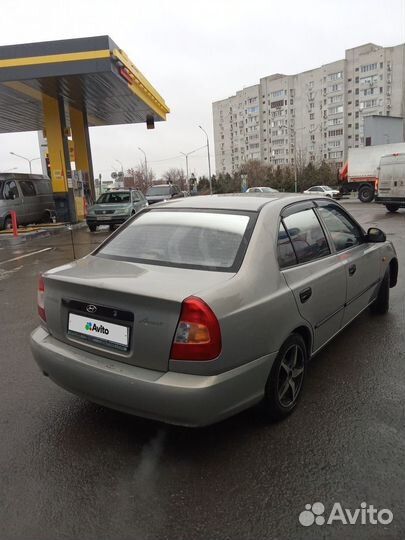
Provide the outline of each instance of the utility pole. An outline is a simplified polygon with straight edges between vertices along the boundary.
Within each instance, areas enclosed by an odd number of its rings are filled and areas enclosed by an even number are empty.
[[[184,157],[185,155],[186,163],[186,178],[188,190],[190,192],[189,175],[188,158],[188,154],[181,152],[180,152]]]
[[[145,179],[147,185],[148,183],[148,174],[147,161],[147,157],[145,152],[142,148],[138,147],[138,151],[139,149],[144,155],[145,173]]]
[[[198,127],[205,133],[207,140],[207,146],[208,162],[209,180],[210,195],[211,193],[212,195],[212,189],[211,170],[210,157],[209,142],[209,138],[207,132],[203,129],[201,125]]]

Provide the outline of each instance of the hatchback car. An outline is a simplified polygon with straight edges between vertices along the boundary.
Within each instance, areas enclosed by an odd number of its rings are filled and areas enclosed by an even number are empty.
[[[179,185],[171,184],[160,184],[158,185],[150,186],[146,192],[146,198],[149,204],[152,204],[160,202],[165,202],[171,199],[176,198],[184,197],[185,195],[180,189]]]
[[[109,225],[111,230],[117,225],[124,223],[130,217],[135,214],[148,205],[146,199],[140,190],[131,189],[114,190],[103,193],[97,200],[95,204],[89,208],[87,212],[86,221],[90,231],[94,232],[98,225]]]
[[[47,272],[39,279],[38,306],[41,325],[31,335],[32,352],[42,372],[65,389],[100,404],[137,415],[186,426],[201,426],[216,422],[260,402],[270,418],[283,418],[293,411],[302,393],[308,359],[323,347],[369,305],[375,313],[386,313],[389,302],[389,288],[397,284],[398,264],[395,249],[380,229],[370,228],[366,233],[342,206],[327,198],[257,194],[237,194],[181,199],[146,209],[132,218],[87,257]]]
[[[305,194],[314,195],[318,194],[319,195],[323,195],[332,198],[340,199],[342,195],[339,190],[334,189],[328,186],[313,186],[303,192]]]

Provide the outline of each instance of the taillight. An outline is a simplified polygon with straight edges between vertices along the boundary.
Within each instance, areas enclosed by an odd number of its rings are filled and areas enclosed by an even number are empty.
[[[46,322],[46,315],[45,313],[44,302],[45,286],[43,276],[44,275],[40,274],[39,283],[37,294],[38,313],[41,319],[45,322]]]
[[[214,313],[208,305],[202,300],[196,297],[189,297],[183,301],[181,313],[171,350],[171,358],[175,360],[203,361],[212,360],[219,356],[221,349],[221,333],[219,323]]]

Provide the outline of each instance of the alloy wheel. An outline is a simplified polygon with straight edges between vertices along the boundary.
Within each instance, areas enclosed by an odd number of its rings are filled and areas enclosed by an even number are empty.
[[[284,407],[290,407],[294,404],[300,392],[304,377],[305,357],[304,353],[298,345],[295,344],[290,346],[285,353],[280,365],[277,388],[280,404]]]

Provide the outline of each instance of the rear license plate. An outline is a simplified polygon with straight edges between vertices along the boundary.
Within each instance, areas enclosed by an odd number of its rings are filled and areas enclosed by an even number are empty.
[[[100,221],[106,221],[110,220],[110,217],[108,216],[97,216],[97,220]]]
[[[68,331],[69,334],[91,341],[97,342],[122,350],[127,350],[129,342],[129,327],[75,314],[69,312]]]

